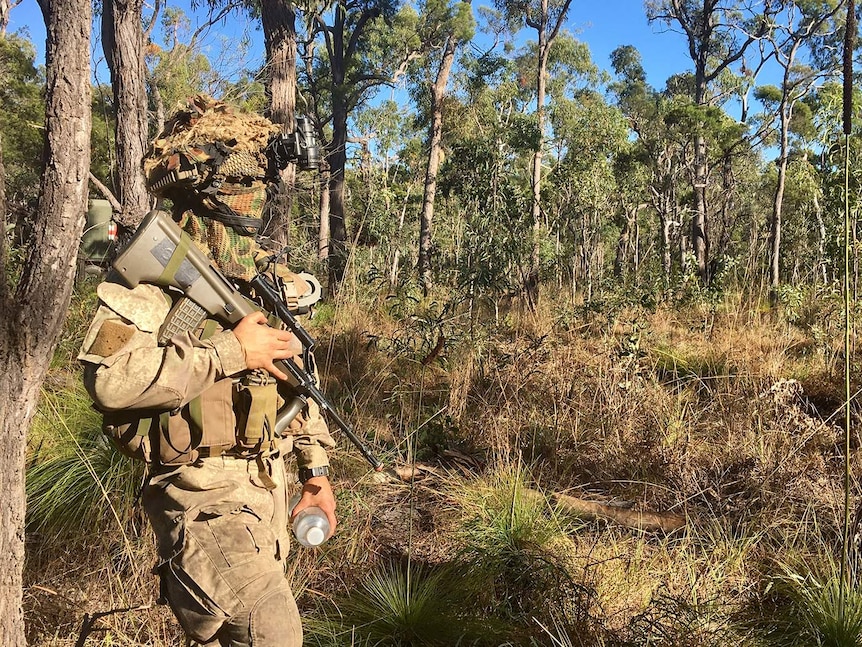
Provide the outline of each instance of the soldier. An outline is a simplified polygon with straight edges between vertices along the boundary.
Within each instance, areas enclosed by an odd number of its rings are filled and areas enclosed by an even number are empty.
[[[123,452],[149,462],[149,478],[143,492],[143,504],[156,535],[161,590],[190,640],[205,646],[301,647],[302,632],[298,610],[284,574],[289,543],[288,520],[307,506],[319,506],[329,519],[331,536],[336,526],[335,501],[329,481],[326,449],[335,446],[317,407],[312,401],[281,436],[273,433],[276,413],[291,397],[285,376],[273,362],[296,357],[302,349],[293,334],[259,313],[246,316],[230,331],[211,319],[191,330],[164,338],[180,295],[149,284],[128,288],[109,279],[97,287],[100,305],[81,348],[85,384],[98,409],[105,413],[105,431]],[[257,117],[239,115],[220,103],[199,96],[167,126],[170,135],[182,134],[184,142],[157,140],[153,154],[160,162],[150,167],[149,184],[172,199],[174,218],[227,276],[241,286],[255,271],[262,255],[254,239],[265,195],[266,164],[258,154],[253,132],[259,125],[262,142],[272,125]],[[197,138],[227,120],[234,129],[241,122],[246,143],[222,136],[217,165]],[[285,456],[292,452],[297,460],[302,497],[292,512],[288,508]],[[310,288],[300,275],[282,272],[288,304],[302,297]],[[166,168],[172,165],[170,181],[158,183]],[[229,170],[234,153],[242,158]]]

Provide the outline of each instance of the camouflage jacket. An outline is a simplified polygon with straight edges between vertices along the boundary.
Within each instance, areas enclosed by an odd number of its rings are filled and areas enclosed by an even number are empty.
[[[242,348],[232,332],[215,325],[205,340],[193,333],[175,335],[165,346],[158,345],[158,332],[171,307],[169,296],[155,285],[141,284],[132,289],[109,281],[97,286],[100,306],[85,337],[78,358],[85,365],[84,384],[98,409],[105,413],[106,429],[119,430],[109,434],[115,442],[125,433],[125,441],[148,436],[150,426],[139,424],[151,417],[162,434],[160,456],[155,456],[156,449],[148,446],[129,454],[145,460],[170,464],[192,462],[198,455],[198,448],[217,445],[229,451],[236,443],[237,413],[236,385],[248,372]],[[296,418],[277,442],[282,452],[293,451],[300,467],[316,467],[328,465],[326,449],[336,446],[316,404],[310,401],[307,411]],[[179,443],[191,451],[172,459],[164,450]],[[185,425],[185,439],[177,438],[176,423]],[[201,443],[201,430],[208,434]],[[111,419],[125,421],[121,426]],[[284,404],[279,395],[277,404]]]

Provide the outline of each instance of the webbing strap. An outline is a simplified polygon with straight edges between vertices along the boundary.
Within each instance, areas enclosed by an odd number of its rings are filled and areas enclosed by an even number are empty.
[[[159,423],[162,429],[166,431],[168,428],[170,416],[170,412],[163,412],[159,414]]]
[[[273,490],[277,488],[277,485],[270,475],[267,467],[267,463],[263,460],[262,454],[257,454],[256,461],[258,468],[258,475],[265,488],[268,490]]]
[[[275,421],[273,413],[277,410],[277,390],[272,384],[258,385],[251,384],[243,387],[248,391],[251,401],[243,434],[245,442],[256,443],[262,439],[264,426],[268,425],[270,429],[274,428]]]
[[[213,336],[217,332],[218,328],[218,323],[213,319],[208,319],[204,322],[204,326],[200,336],[200,340],[205,340]]]
[[[139,419],[135,435],[140,437],[144,437],[148,436],[152,426],[153,420],[151,417],[145,417],[140,419]]]
[[[160,277],[156,280],[156,284],[161,285],[172,284],[176,274],[180,266],[185,259],[190,247],[191,239],[185,234],[181,236],[177,245],[174,249]]]
[[[203,431],[203,412],[200,397],[196,397],[188,403],[188,407],[189,415],[191,419],[199,430]]]

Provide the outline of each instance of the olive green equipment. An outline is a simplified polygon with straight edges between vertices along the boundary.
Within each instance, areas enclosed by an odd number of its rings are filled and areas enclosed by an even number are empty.
[[[275,432],[280,435],[312,399],[337,428],[344,433],[376,471],[382,470],[383,464],[357,436],[351,426],[336,410],[319,388],[315,376],[313,354],[317,342],[301,325],[294,314],[304,314],[320,297],[320,284],[309,275],[300,274],[312,288],[310,294],[300,296],[293,313],[282,297],[277,281],[260,272],[248,282],[263,303],[263,307],[241,292],[207,257],[165,211],[153,210],[144,218],[131,238],[115,259],[113,266],[121,279],[130,287],[145,283],[179,291],[184,295],[175,304],[158,336],[162,342],[181,332],[193,330],[208,317],[213,317],[232,327],[248,314],[262,310],[277,316],[302,344],[302,367],[293,359],[275,361],[275,365],[288,376],[288,382],[297,395],[276,417]]]

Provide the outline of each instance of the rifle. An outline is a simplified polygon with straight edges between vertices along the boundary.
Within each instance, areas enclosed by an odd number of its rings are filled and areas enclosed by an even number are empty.
[[[262,308],[237,289],[197,247],[189,236],[164,211],[152,210],[144,219],[112,264],[117,273],[131,288],[142,282],[178,290],[184,295],[173,307],[159,335],[160,343],[176,334],[194,329],[209,315],[232,327],[244,317]],[[376,471],[383,470],[383,464],[357,436],[349,423],[342,418],[319,388],[314,373],[312,352],[317,342],[301,325],[282,298],[276,285],[263,274],[258,274],[249,283],[271,311],[281,319],[302,344],[303,369],[292,359],[274,361],[275,365],[289,377],[288,382],[298,395],[279,414],[275,424],[275,433],[280,434],[311,399],[347,437]]]

